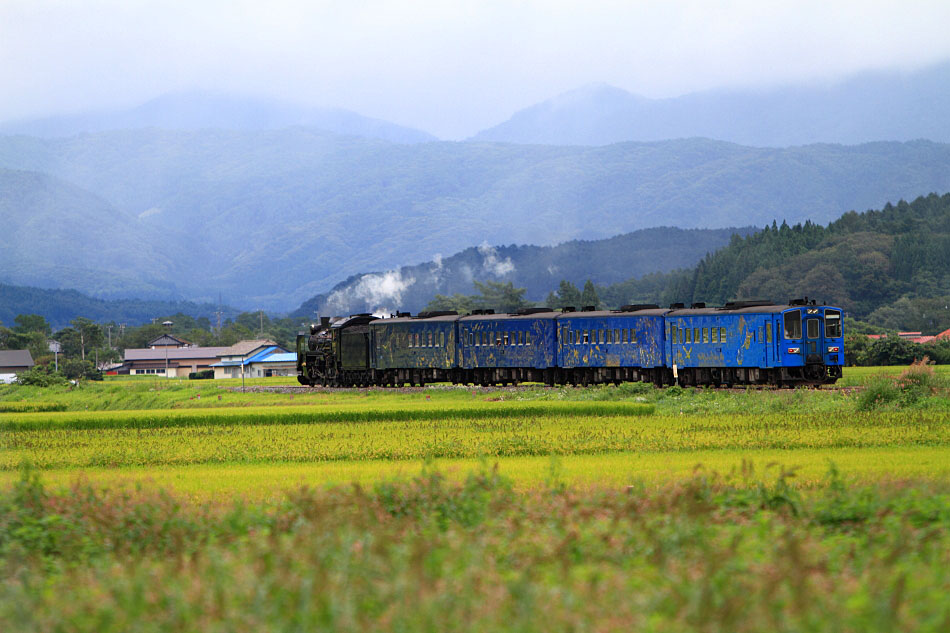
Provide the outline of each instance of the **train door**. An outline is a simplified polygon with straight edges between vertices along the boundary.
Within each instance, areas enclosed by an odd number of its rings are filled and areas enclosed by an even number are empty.
[[[809,308],[806,315],[804,332],[805,336],[804,344],[806,359],[806,363],[823,363],[823,358],[822,353],[823,348],[821,315],[818,310]]]

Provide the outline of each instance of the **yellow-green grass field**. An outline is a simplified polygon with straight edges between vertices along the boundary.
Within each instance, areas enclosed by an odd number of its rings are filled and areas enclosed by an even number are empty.
[[[111,485],[120,482],[170,488],[192,497],[278,498],[287,487],[371,481],[415,474],[428,462],[460,476],[479,463],[491,462],[521,487],[549,480],[553,470],[568,484],[617,486],[636,481],[658,482],[690,475],[698,467],[725,474],[750,461],[761,474],[769,463],[796,469],[796,481],[805,487],[819,480],[833,462],[850,478],[947,478],[950,461],[950,401],[940,388],[870,408],[862,403],[863,385],[884,375],[895,377],[907,368],[847,368],[844,382],[860,387],[769,391],[656,389],[639,383],[618,387],[485,389],[439,385],[421,389],[255,391],[254,387],[292,385],[294,378],[247,380],[248,392],[235,391],[241,381],[202,381],[114,379],[73,388],[0,387],[0,408],[53,403],[63,411],[0,412],[0,486],[14,481],[20,464],[32,463],[49,482],[65,485],[78,477]],[[939,367],[933,384],[940,385],[948,374]]]
[[[950,630],[950,403],[946,372],[887,368],[846,372],[846,388],[781,390],[656,389],[644,384],[583,388],[459,388],[259,391],[291,382],[285,379],[254,381],[247,394],[213,381],[110,380],[67,389],[0,386],[0,631],[224,631],[689,631],[942,632]]]

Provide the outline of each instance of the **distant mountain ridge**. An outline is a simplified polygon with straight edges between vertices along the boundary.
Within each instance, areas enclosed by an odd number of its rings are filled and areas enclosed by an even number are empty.
[[[114,322],[134,326],[150,323],[156,317],[182,313],[195,318],[203,317],[214,320],[216,311],[222,311],[222,319],[233,319],[240,312],[229,306],[220,306],[183,301],[166,301],[143,299],[104,300],[94,298],[72,289],[45,289],[33,287],[8,285],[0,283],[0,323],[8,327],[13,327],[15,317],[22,314],[38,314],[44,317],[55,330],[65,327],[76,317],[84,317],[100,323]]]
[[[276,130],[116,131],[58,139],[0,135],[0,167],[17,173],[0,190],[0,206],[5,224],[22,228],[0,233],[0,252],[21,251],[29,265],[0,269],[0,279],[8,283],[72,287],[101,296],[143,296],[140,285],[167,284],[166,297],[225,302],[247,309],[286,310],[355,274],[432,260],[435,253],[457,252],[478,243],[554,245],[572,239],[600,239],[649,227],[706,228],[832,220],[848,210],[880,207],[887,201],[950,190],[950,145],[927,142],[875,143],[857,146],[819,145],[781,149],[752,148],[701,139],[578,147],[443,142],[399,144],[300,128]],[[63,277],[70,270],[83,272],[68,280]],[[38,256],[44,248],[56,257]],[[66,193],[67,186],[86,193]]]
[[[564,279],[580,285],[589,280],[602,284],[615,283],[631,277],[689,267],[706,255],[728,244],[733,235],[745,236],[755,231],[754,227],[686,230],[668,227],[641,230],[601,240],[574,240],[554,246],[513,245],[496,247],[486,244],[468,248],[451,256],[390,271],[358,274],[338,284],[329,292],[315,296],[303,303],[291,316],[307,318],[365,312],[419,311],[437,294],[472,294],[474,281],[510,281],[518,287],[526,288],[528,296],[540,300]]]
[[[531,144],[578,145],[601,145],[629,141],[646,142],[680,138],[701,137],[760,147],[782,147],[820,143],[856,144],[877,141],[906,141],[920,139],[950,143],[950,65],[946,63],[911,73],[866,72],[829,86],[794,85],[762,90],[724,89],[693,93],[666,99],[648,99],[606,84],[593,84],[564,93],[515,113],[509,120],[476,134],[471,140]]]
[[[323,108],[293,104],[273,99],[200,91],[190,91],[163,95],[131,108],[0,123],[0,134],[20,134],[42,137],[67,137],[85,133],[150,128],[173,130],[223,129],[247,131],[279,129],[290,127],[309,127],[339,134],[379,139],[397,143],[416,143],[438,140],[433,135],[419,130],[368,117],[340,108]]]

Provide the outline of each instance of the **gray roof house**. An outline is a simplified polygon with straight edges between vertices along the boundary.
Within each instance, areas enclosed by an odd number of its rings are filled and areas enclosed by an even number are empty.
[[[0,350],[0,384],[10,382],[14,379],[16,373],[22,371],[28,370],[34,366],[34,362],[30,353],[28,350]]]

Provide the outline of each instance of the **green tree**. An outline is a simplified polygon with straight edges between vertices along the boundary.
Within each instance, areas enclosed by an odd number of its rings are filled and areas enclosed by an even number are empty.
[[[38,332],[48,337],[52,332],[51,327],[43,316],[35,314],[21,314],[14,318],[16,325],[14,331],[25,334],[34,332]]]
[[[601,306],[601,302],[596,289],[592,281],[588,279],[585,283],[580,299],[581,306],[593,306],[596,308]]]
[[[549,307],[558,308],[569,306],[580,307],[582,304],[582,296],[580,291],[574,284],[567,280],[561,280],[557,292],[549,294],[546,302]]]
[[[512,282],[499,282],[489,281],[483,282],[473,281],[474,285],[481,295],[477,299],[477,307],[494,309],[498,312],[514,312],[521,308],[529,306],[529,302],[524,299],[526,288],[515,288]]]

